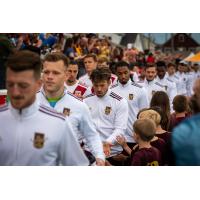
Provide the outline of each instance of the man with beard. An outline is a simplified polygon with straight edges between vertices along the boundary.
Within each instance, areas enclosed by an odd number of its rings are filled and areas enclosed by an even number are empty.
[[[72,129],[68,122],[63,115],[40,104],[36,98],[36,94],[42,84],[40,79],[41,69],[41,61],[39,55],[29,51],[19,51],[9,57],[6,66],[7,66],[6,75],[6,84],[10,101],[9,105],[2,106],[0,109],[0,165],[46,165],[88,165],[89,163],[87,159],[84,155],[75,137]]]
[[[171,110],[173,109],[172,103],[174,98],[177,94],[177,91],[176,84],[167,77],[166,70],[166,65],[164,61],[160,61],[156,63],[157,67],[157,74],[156,81],[161,84],[165,87],[165,92],[167,93],[168,97],[169,97]]]
[[[78,65],[76,61],[70,61],[69,65],[67,67],[66,71],[67,75],[67,79],[65,83],[65,86],[69,92],[73,93],[76,96],[80,98],[83,98],[91,93],[91,90],[87,87],[82,84],[81,84],[79,80],[77,80],[78,69]]]
[[[153,63],[148,63],[145,69],[145,80],[143,81],[139,81],[138,83],[143,86],[146,90],[148,95],[148,101],[150,102],[153,95],[156,91],[162,91],[166,92],[164,85],[161,84],[156,81],[157,72],[156,65]]]
[[[102,69],[97,69],[93,71],[91,75],[91,79],[93,86],[95,94],[88,95],[84,100],[88,106],[90,110],[92,117],[94,123],[97,131],[99,133],[104,146],[104,152],[107,157],[107,159],[111,164],[116,165],[120,165],[120,163],[115,160],[116,156],[120,154],[122,150],[121,146],[117,143],[116,137],[121,134],[125,135],[124,134],[127,127],[128,113],[128,105],[126,100],[120,96],[110,90],[109,87],[111,83],[111,71],[107,68],[100,68]]]
[[[137,118],[137,114],[141,109],[149,107],[149,104],[147,95],[146,91],[143,87],[138,84],[131,81],[130,76],[129,64],[123,61],[116,63],[115,70],[118,77],[118,82],[117,84],[112,86],[111,89],[112,91],[126,99],[128,103],[129,111],[127,129],[125,135],[127,143],[131,149],[134,146],[135,142],[132,136],[133,129],[132,131],[133,124]]]

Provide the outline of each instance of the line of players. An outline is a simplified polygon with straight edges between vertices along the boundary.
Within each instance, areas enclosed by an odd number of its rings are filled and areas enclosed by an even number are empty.
[[[69,62],[67,58],[61,53],[51,53],[46,56],[43,62],[42,79],[41,87],[38,93],[35,101],[46,106],[39,107],[39,111],[55,117],[61,117],[51,109],[64,114],[68,123],[68,129],[72,128],[72,134],[79,143],[84,151],[85,155],[82,155],[76,145],[69,145],[68,152],[64,151],[62,146],[60,154],[57,158],[50,145],[54,145],[51,140],[52,133],[43,134],[46,130],[35,132],[31,137],[34,143],[29,151],[35,153],[35,149],[42,149],[45,156],[45,160],[39,152],[35,159],[33,153],[30,155],[33,157],[32,162],[27,154],[27,158],[21,158],[25,150],[20,152],[19,145],[22,149],[28,145],[21,143],[23,137],[21,136],[20,144],[13,149],[4,149],[5,147],[1,146],[0,151],[7,155],[7,162],[6,158],[0,159],[0,164],[13,165],[54,165],[58,164],[65,165],[87,165],[85,156],[86,155],[91,164],[96,163],[96,165],[120,165],[124,164],[127,157],[127,152],[130,154],[130,150],[127,151],[127,146],[135,151],[137,142],[140,146],[141,139],[149,138],[157,141],[159,137],[159,144],[163,142],[168,150],[169,143],[169,139],[167,130],[162,130],[156,134],[157,138],[150,136],[142,136],[143,132],[141,131],[143,122],[137,122],[138,113],[142,110],[148,108],[153,94],[157,91],[162,91],[166,92],[170,101],[172,111],[172,101],[177,94],[191,96],[193,83],[200,75],[196,67],[192,73],[186,74],[184,65],[180,64],[176,73],[175,65],[170,64],[166,67],[164,62],[159,62],[156,64],[148,64],[145,69],[145,80],[139,80],[138,74],[130,72],[129,64],[123,61],[117,63],[115,67],[116,75],[110,73],[108,63],[103,63],[99,64],[95,54],[90,54],[84,57],[84,62],[86,74],[77,80],[78,68],[78,64],[74,61]],[[24,116],[26,119],[26,112],[31,114],[35,108],[28,109],[25,107],[16,107],[16,102],[23,99],[23,94],[12,95],[13,90],[16,80],[10,81],[7,72],[7,88],[11,103],[10,110],[14,109],[20,119],[24,112]],[[154,122],[159,131],[160,121],[158,111],[153,110],[154,114],[148,114]],[[170,154],[165,152],[163,160],[158,162],[148,161],[148,164],[154,163],[161,165],[166,164],[170,164],[169,160]],[[25,70],[19,71],[14,67],[7,66],[11,75],[21,73]],[[25,56],[21,51],[16,59],[32,56],[30,52],[25,52]],[[139,137],[133,137],[133,123],[136,122],[134,130],[138,133]],[[2,106],[1,111],[5,114],[10,108]],[[6,141],[6,137],[3,133],[0,137],[1,141]],[[44,118],[45,122],[42,126],[48,126],[48,119]],[[156,130],[151,124],[152,122],[147,121],[148,126]],[[154,150],[149,153],[157,155]],[[54,154],[52,161],[51,153]],[[19,81],[18,85],[24,83]],[[28,138],[23,142],[27,143]],[[13,143],[8,142],[9,146]],[[11,155],[14,151],[15,156]],[[0,121],[4,123],[5,119]],[[71,160],[67,160],[69,156]],[[49,124],[49,127],[54,126]],[[58,163],[58,157],[60,158]]]

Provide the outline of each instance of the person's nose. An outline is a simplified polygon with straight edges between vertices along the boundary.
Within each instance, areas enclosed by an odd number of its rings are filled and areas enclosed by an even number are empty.
[[[49,80],[53,79],[53,73],[49,73],[47,76],[47,77]]]
[[[15,85],[10,89],[12,96],[19,96],[21,93],[18,85]]]

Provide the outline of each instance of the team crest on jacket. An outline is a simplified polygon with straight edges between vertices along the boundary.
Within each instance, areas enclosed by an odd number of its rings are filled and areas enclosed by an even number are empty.
[[[108,115],[110,114],[112,109],[111,108],[111,107],[106,106],[105,110],[105,114]]]
[[[39,149],[43,148],[45,141],[45,134],[41,133],[35,132],[33,144],[35,148]]]
[[[77,90],[75,92],[74,90],[74,95],[80,98],[82,97],[81,91]]]
[[[70,116],[70,109],[68,108],[64,108],[63,110],[63,114],[66,116]]]
[[[134,96],[133,94],[129,94],[129,100],[133,100]]]

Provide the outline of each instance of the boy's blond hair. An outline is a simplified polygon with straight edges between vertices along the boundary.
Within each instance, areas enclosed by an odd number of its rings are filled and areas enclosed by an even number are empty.
[[[145,110],[141,112],[140,111],[139,118],[139,119],[144,118],[150,119],[153,120],[156,125],[156,126],[160,125],[161,119],[161,117],[159,113],[153,110],[149,109],[150,110]]]

